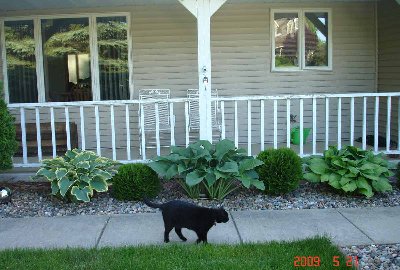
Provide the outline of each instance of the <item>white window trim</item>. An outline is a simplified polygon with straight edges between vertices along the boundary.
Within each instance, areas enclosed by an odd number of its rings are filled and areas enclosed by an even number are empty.
[[[127,29],[128,55],[129,85],[129,95],[130,99],[133,99],[133,89],[134,84],[133,79],[133,47],[131,27],[131,14],[128,12],[114,12],[110,13],[90,13],[42,15],[28,16],[4,17],[0,19],[0,33],[1,37],[0,42],[3,73],[3,90],[6,103],[9,104],[9,94],[8,79],[7,64],[5,42],[5,34],[4,21],[12,21],[29,20],[33,21],[34,27],[35,53],[36,69],[38,98],[38,103],[46,103],[46,96],[42,45],[41,24],[41,19],[85,18],[88,18],[89,22],[89,38],[90,56],[92,85],[92,93],[93,101],[100,101],[100,95],[99,69],[98,60],[97,27],[96,18],[101,17],[118,17],[116,16],[126,17]],[[17,105],[19,104],[24,105],[24,103],[12,103]]]
[[[298,72],[314,70],[323,71],[333,71],[332,59],[333,61],[333,52],[332,45],[333,47],[332,36],[332,8],[300,8],[298,9],[271,9],[270,14],[270,25],[271,47],[271,72]],[[299,56],[299,66],[290,68],[286,67],[275,67],[275,38],[274,15],[276,13],[297,13],[299,18],[298,50]],[[324,12],[328,13],[328,66],[305,66],[305,37],[304,33],[305,29],[305,12]]]

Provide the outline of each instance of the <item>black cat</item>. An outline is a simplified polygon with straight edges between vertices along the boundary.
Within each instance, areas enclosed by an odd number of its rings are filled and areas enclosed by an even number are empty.
[[[211,227],[217,223],[225,223],[229,221],[228,213],[222,208],[208,208],[202,207],[186,202],[175,200],[162,204],[157,204],[144,199],[145,204],[153,208],[159,208],[162,212],[165,227],[164,238],[164,242],[169,243],[169,233],[174,227],[177,234],[182,241],[188,240],[182,235],[181,229],[186,228],[195,231],[198,237],[196,242],[198,243],[202,242],[207,243],[207,234]]]

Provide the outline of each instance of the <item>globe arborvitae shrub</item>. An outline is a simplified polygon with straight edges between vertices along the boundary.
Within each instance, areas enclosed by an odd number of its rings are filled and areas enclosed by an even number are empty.
[[[282,194],[290,192],[297,188],[303,175],[302,170],[302,162],[300,158],[293,150],[286,148],[282,148],[278,149],[270,149],[260,152],[257,158],[265,163],[264,164],[256,168],[259,175],[259,179],[265,183],[265,192],[271,194]]]
[[[12,158],[17,148],[16,136],[16,132],[14,124],[14,118],[10,114],[8,110],[7,105],[3,99],[2,83],[0,81],[0,170],[3,170],[12,168]]]
[[[140,200],[145,197],[151,198],[157,196],[161,189],[161,185],[157,173],[152,170],[151,168],[144,164],[127,164],[119,167],[118,172],[113,178],[112,183],[112,196],[119,200]]]

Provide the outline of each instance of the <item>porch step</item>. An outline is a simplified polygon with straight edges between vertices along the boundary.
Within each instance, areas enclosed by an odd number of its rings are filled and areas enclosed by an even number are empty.
[[[42,151],[43,155],[52,155],[53,151],[52,144],[52,136],[51,123],[41,123],[40,127]],[[28,156],[37,155],[38,152],[37,145],[36,123],[26,123],[25,127],[26,129],[26,140],[27,152]],[[56,144],[56,150],[57,154],[64,154],[67,150],[67,141],[66,124],[63,122],[56,122],[54,128],[55,126]],[[76,123],[70,121],[70,130],[71,148],[78,148],[78,138],[77,127]],[[17,141],[19,141],[19,146],[15,156],[22,156],[22,132],[20,124],[15,124]]]

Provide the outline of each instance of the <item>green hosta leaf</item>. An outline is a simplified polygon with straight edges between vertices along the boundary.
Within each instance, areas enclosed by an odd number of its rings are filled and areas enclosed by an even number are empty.
[[[392,186],[391,185],[388,181],[388,180],[384,178],[385,179],[381,179],[378,181],[372,181],[372,186],[376,191],[381,192],[391,191],[392,190]]]
[[[348,169],[353,175],[354,173],[354,178],[359,172],[360,171],[356,168],[352,166],[349,166]]]
[[[102,177],[107,180],[111,179],[112,178],[112,174],[109,172],[104,170],[98,169],[94,169],[91,174],[94,175],[98,175]]]
[[[234,142],[230,141],[231,140],[224,139],[216,144],[216,150],[215,155],[218,161],[221,161],[228,152],[236,149]]]
[[[216,177],[214,173],[207,173],[207,176],[206,174],[205,178],[209,186],[212,186],[216,181]]]
[[[75,158],[77,155],[79,151],[76,149],[72,150],[68,150],[65,154],[65,156],[71,160]]]
[[[258,180],[254,180],[250,183],[253,185],[258,189],[261,190],[265,190],[265,185],[263,181]]]
[[[317,183],[321,182],[321,176],[314,173],[307,173],[303,175],[304,179],[305,179],[310,182]]]
[[[238,166],[236,162],[232,161],[228,162],[225,162],[223,166],[221,167],[217,167],[218,170],[222,172],[227,172],[236,173],[240,172],[238,170]]]
[[[343,191],[344,190],[346,192],[352,192],[357,189],[357,185],[355,181],[352,181],[350,182],[345,185],[341,187]]]
[[[217,170],[214,170],[215,175],[217,180],[223,178],[221,179],[226,179],[231,178],[230,174],[221,172]]]
[[[90,183],[90,187],[98,192],[104,192],[108,190],[108,186],[107,182],[103,177],[99,176],[95,176]]]
[[[87,186],[81,189],[76,186],[73,186],[71,190],[71,194],[75,196],[77,200],[83,201],[85,202],[89,202],[90,200],[89,195],[92,194],[93,191]]]
[[[205,178],[205,174],[204,173],[200,173],[196,171],[190,172],[192,173],[187,174],[186,178],[186,182],[188,185],[189,186],[193,186],[199,184]]]
[[[76,181],[69,181],[71,180],[66,177],[64,177],[58,182],[58,186],[60,190],[60,194],[64,197],[66,193],[67,193],[69,189],[75,182]]]
[[[238,176],[237,179],[240,180],[244,187],[245,186],[246,188],[250,188],[251,184],[253,180],[251,177],[244,175],[240,175],[242,176]]]
[[[329,182],[330,176],[330,172],[329,174],[325,174],[321,175],[321,182]]]
[[[360,171],[373,171],[375,170],[377,166],[375,164],[371,163],[367,162],[369,163],[366,163],[359,168]]]
[[[168,170],[171,165],[171,163],[167,161],[153,161],[155,162],[151,162],[147,165],[151,168],[157,173],[161,176],[164,177],[167,173]]]
[[[356,180],[356,184],[358,188],[358,191],[362,194],[368,197],[368,198],[372,196],[373,196],[374,193],[373,193],[371,185],[368,182],[364,177],[361,177]]]
[[[68,171],[68,170],[64,168],[61,168],[57,169],[55,173],[57,178],[58,179],[60,180],[67,175]]]
[[[176,154],[185,158],[191,158],[192,156],[192,152],[190,148],[188,148],[172,146],[171,148],[171,152],[172,154]]]
[[[331,173],[329,177],[329,185],[330,185],[335,188],[338,189],[342,188],[341,187],[340,183],[341,177],[340,175],[335,173]]]
[[[347,184],[348,182],[353,181],[353,179],[345,177],[342,176],[339,182],[341,186],[343,186]]]
[[[256,159],[251,158],[253,159],[246,159],[240,162],[239,165],[239,172],[242,173],[245,171],[251,170],[255,168],[264,164],[265,163],[260,160]]]
[[[79,164],[81,162],[85,161],[89,161],[91,157],[92,156],[90,152],[82,152],[75,156],[76,157],[71,160],[71,163],[75,164]]]
[[[370,174],[362,173],[362,175],[366,178],[370,179],[371,180],[379,181],[380,177],[379,179],[379,176]]]
[[[59,191],[60,190],[58,186],[58,180],[55,180],[51,182],[51,185],[52,195],[56,195]]]
[[[328,168],[328,166],[323,159],[315,158],[310,161],[309,169],[313,172],[320,175],[324,174]]]
[[[38,176],[42,176],[46,178],[47,180],[51,181],[55,179],[56,177],[55,171],[53,170],[49,170],[45,168],[41,168],[41,170],[40,168],[36,174]]]
[[[347,166],[345,162],[344,162],[339,158],[334,158],[336,159],[332,161],[332,164],[336,165],[337,167],[347,169]]]
[[[371,188],[370,189],[358,188],[357,191],[362,194],[366,196],[368,198],[372,197],[374,194]]]
[[[178,166],[176,164],[172,164],[168,170],[167,171],[165,176],[168,180],[172,178],[177,175],[178,175]]]
[[[343,176],[349,171],[346,169],[341,169],[343,170],[339,170],[335,171],[340,175]]]
[[[185,164],[178,164],[178,174],[181,174],[187,171],[189,169],[185,166],[183,165]]]

